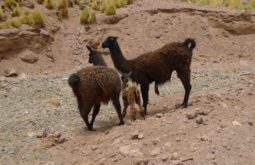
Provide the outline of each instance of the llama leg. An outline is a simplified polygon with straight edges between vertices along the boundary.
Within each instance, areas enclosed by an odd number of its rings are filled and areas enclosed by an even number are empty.
[[[148,97],[149,88],[149,84],[143,84],[141,85],[141,89],[143,100],[143,104],[145,115],[147,115],[147,111]]]
[[[158,85],[155,81],[155,85],[154,89],[156,94],[159,95],[160,93],[159,92]]]
[[[93,128],[93,124],[94,122],[96,117],[100,110],[100,106],[102,105],[99,104],[98,104],[94,105],[94,107],[92,117],[90,124],[91,130],[95,131],[94,130]]]
[[[178,69],[177,74],[181,81],[184,87],[185,91],[185,95],[183,101],[182,105],[181,103],[181,107],[187,108],[186,107],[188,106],[188,102],[190,93],[192,87],[190,83],[190,71],[189,69],[187,70],[179,70]]]
[[[128,103],[124,101],[124,100],[123,98],[124,109],[122,115],[122,121],[124,119],[126,115],[126,111],[128,107]]]
[[[90,130],[91,132],[91,126],[88,120],[88,116],[91,110],[92,106],[90,105],[84,105],[81,110],[80,113],[89,131]]]
[[[124,124],[124,123],[121,113],[121,106],[119,100],[119,96],[116,96],[116,97],[112,99],[113,103],[114,106],[118,115],[120,121],[119,124],[120,125]]]

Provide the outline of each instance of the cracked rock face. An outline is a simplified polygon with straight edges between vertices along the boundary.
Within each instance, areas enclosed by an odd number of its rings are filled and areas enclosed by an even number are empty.
[[[11,29],[4,29],[0,30],[0,46],[1,44],[0,50],[0,54],[4,54],[4,52],[11,51],[17,51],[23,49],[37,49],[41,48],[50,42],[52,39],[51,35],[46,31],[41,29],[34,29],[27,25],[23,25],[18,29],[13,28]],[[5,55],[0,55],[0,56],[4,56]]]

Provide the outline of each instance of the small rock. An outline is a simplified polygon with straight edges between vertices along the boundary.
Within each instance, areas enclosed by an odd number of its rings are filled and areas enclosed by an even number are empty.
[[[9,68],[11,69],[6,69],[4,72],[5,77],[17,77],[18,75],[17,71],[13,68]]]
[[[33,132],[28,132],[27,135],[31,138],[37,137],[35,136],[37,135]]]
[[[239,63],[241,65],[249,65],[248,61],[240,60]]]
[[[204,122],[203,118],[201,117],[197,119],[196,118],[196,123],[199,124],[203,124]]]
[[[20,79],[26,79],[27,77],[28,76],[24,73],[19,73],[21,74],[17,77]]]
[[[221,103],[222,107],[224,108],[228,108],[227,104],[225,103]]]
[[[178,160],[180,158],[178,153],[176,152],[174,152],[171,157],[171,160]]]
[[[119,14],[117,15],[109,16],[103,20],[104,23],[109,24],[115,24],[119,22],[121,20],[129,16],[127,15],[129,14]]]
[[[97,146],[92,146],[91,149],[93,151],[97,150]]]
[[[64,143],[66,140],[67,142],[67,139],[63,137],[61,137],[55,140],[55,142],[59,144]]]
[[[61,136],[61,132],[56,131],[53,135],[54,137],[59,138]]]
[[[132,134],[131,139],[135,140],[136,139],[143,139],[144,138],[144,134],[142,133],[138,133],[140,132],[136,131]]]
[[[247,123],[251,126],[255,125],[253,123],[253,122],[252,123],[251,121]]]
[[[172,145],[171,142],[168,142],[164,144],[164,146],[169,147],[173,146]]]
[[[206,155],[206,159],[209,160],[214,160],[215,159],[215,155],[213,153],[209,153]]]
[[[151,157],[152,156],[155,156],[160,154],[161,153],[161,149],[160,148],[156,148],[154,149],[150,152]]]
[[[149,160],[139,160],[135,162],[135,165],[148,165],[149,164]]]
[[[232,124],[234,126],[241,126],[241,123],[237,121],[233,121]]]
[[[25,62],[33,64],[34,63],[38,61],[38,57],[36,57],[34,53],[32,51],[28,50],[24,51],[20,56],[20,59]]]
[[[176,142],[180,142],[181,140],[180,136],[179,138],[178,136],[176,139]]]
[[[129,150],[130,150],[130,145],[126,145],[128,146],[123,146],[119,147],[120,154],[121,152],[123,155],[127,155]]]
[[[219,63],[219,61],[217,60],[213,60],[212,63]]]
[[[144,138],[144,134],[143,133],[139,133],[138,135],[138,139],[143,139]]]
[[[158,113],[156,115],[157,118],[161,118],[163,115],[164,114]]]
[[[197,114],[195,113],[188,113],[190,114],[186,114],[186,116],[189,120],[193,119],[197,117]]]
[[[152,139],[152,143],[155,145],[157,145],[160,141],[161,140],[157,138],[153,140]]]
[[[196,109],[195,112],[196,110],[196,114],[205,116],[209,114],[210,112],[211,111],[207,110]]]
[[[172,165],[184,165],[184,163],[180,160],[173,160],[172,163]]]
[[[119,150],[121,154],[130,156],[135,157],[139,157],[143,156],[143,153],[139,151],[141,150],[139,149],[131,149],[130,145],[126,145],[128,146],[121,146],[119,149]]]
[[[168,160],[168,155],[162,155],[161,160],[165,162],[166,161]]]

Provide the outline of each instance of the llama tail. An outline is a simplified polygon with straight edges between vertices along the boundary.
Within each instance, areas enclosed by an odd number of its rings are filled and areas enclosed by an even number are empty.
[[[191,52],[192,52],[192,50],[196,47],[196,43],[194,39],[188,38],[183,42],[184,47],[185,46],[188,47]]]
[[[78,86],[80,82],[80,78],[78,74],[74,73],[72,74],[71,74],[68,80],[68,84],[73,88]]]

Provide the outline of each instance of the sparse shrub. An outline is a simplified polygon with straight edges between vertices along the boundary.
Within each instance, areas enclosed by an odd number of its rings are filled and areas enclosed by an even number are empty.
[[[11,9],[16,6],[17,2],[14,0],[5,0],[4,3],[5,1],[5,6],[6,6]]]
[[[195,3],[203,5],[208,5],[209,4],[209,0],[195,0]]]
[[[10,18],[12,19],[7,20],[7,24],[9,24],[13,27],[18,28],[21,26],[21,23],[18,17],[13,17],[15,18]]]
[[[110,4],[108,5],[107,5],[104,11],[105,14],[108,15],[112,15],[116,14],[116,6],[114,4]]]
[[[96,21],[96,17],[95,13],[90,13],[89,17],[88,18],[87,22],[90,24],[94,23]]]
[[[29,24],[30,20],[29,22],[29,15],[32,13],[28,10],[26,11],[19,17],[20,19],[21,24]]]
[[[127,0],[115,0],[115,5],[118,9],[119,8],[126,6],[128,4]]]
[[[14,18],[7,19],[6,21],[0,24],[0,29],[16,28],[19,28],[21,25],[21,23],[18,17],[14,17]]]
[[[44,3],[44,0],[36,0],[37,3],[42,4]]]
[[[19,10],[20,8],[18,3],[16,6],[16,7],[13,8],[12,15],[15,16],[19,16],[20,12],[19,14]]]
[[[232,8],[235,9],[243,9],[244,8],[243,3],[239,0],[226,0],[226,7]]]
[[[95,10],[100,10],[100,6],[98,5],[97,1],[94,0],[91,4],[91,7]]]
[[[223,0],[214,0],[212,1],[211,2],[210,0],[209,5],[219,7],[223,6]]]
[[[3,13],[4,15],[2,7],[0,7],[0,21],[3,17]]]
[[[68,17],[68,1],[66,0],[58,0],[57,5],[57,14],[56,12],[57,15],[60,19]]]
[[[45,0],[44,2],[44,6],[48,9],[53,9],[55,6],[54,2],[51,0]]]
[[[255,11],[255,0],[249,0],[247,5],[244,7],[246,9],[244,10]]]
[[[85,24],[90,24],[95,22],[96,21],[96,17],[95,13],[89,12],[89,10],[88,9],[84,9],[81,14],[80,19],[80,23]]]
[[[135,0],[127,0],[127,4],[132,4],[134,1]]]
[[[74,5],[74,4],[73,0],[68,0],[68,7],[73,7]]]
[[[73,4],[80,5],[81,0],[74,0],[73,2],[75,3]]]
[[[89,10],[87,8],[83,9],[83,10],[80,17],[80,23],[87,23],[87,20],[89,16]]]
[[[19,17],[17,17],[11,18],[0,24],[0,29],[5,29],[15,27],[15,28],[19,28],[22,24],[26,24],[30,25],[35,28],[37,28],[44,27],[45,23],[45,19],[42,14],[38,11],[34,10],[36,11],[26,11]]]
[[[38,11],[36,10],[30,13],[28,19],[29,17],[29,24],[34,27],[37,28],[39,28],[44,27],[45,23],[45,19],[41,13]]]
[[[248,4],[244,6],[243,1],[241,0],[181,0],[179,1],[186,2],[191,2],[200,4],[204,5],[208,5],[220,7],[227,7],[237,9],[245,9],[250,10],[254,9],[250,3],[250,1],[254,1],[253,2],[255,5],[255,0],[249,0],[248,0]]]

